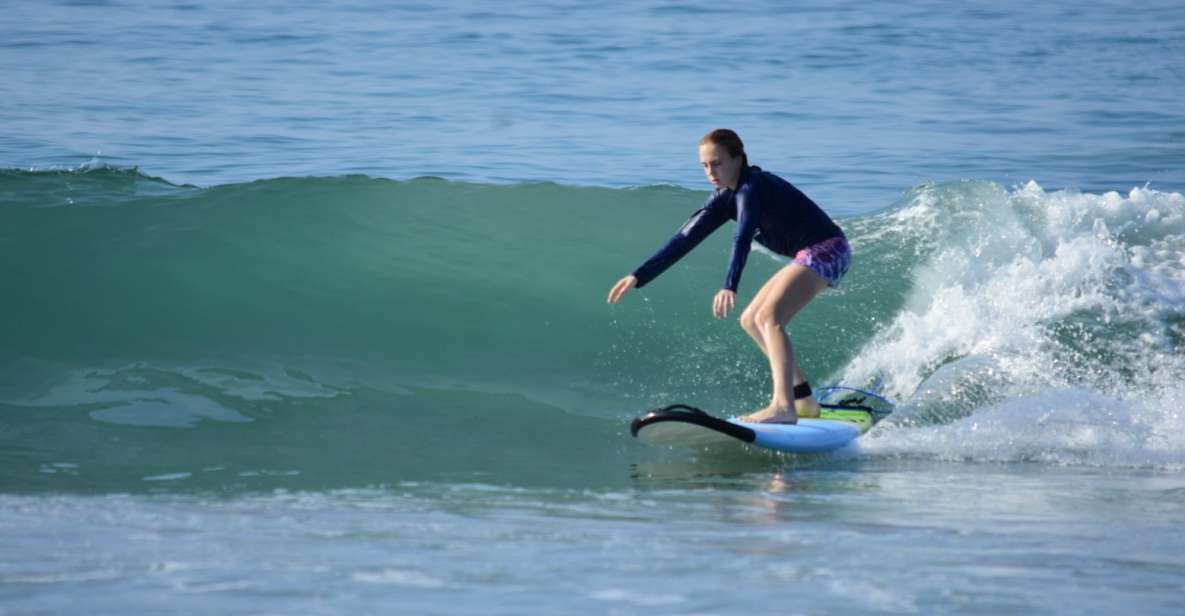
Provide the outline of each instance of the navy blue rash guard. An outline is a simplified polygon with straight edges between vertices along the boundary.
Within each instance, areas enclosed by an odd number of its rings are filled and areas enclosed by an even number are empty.
[[[704,207],[692,215],[671,240],[633,272],[639,288],[651,281],[684,256],[730,218],[737,221],[730,261],[722,287],[736,292],[753,240],[776,253],[792,257],[801,249],[835,237],[843,237],[843,232],[821,208],[789,182],[756,166],[742,168],[736,191],[721,187],[705,203]]]

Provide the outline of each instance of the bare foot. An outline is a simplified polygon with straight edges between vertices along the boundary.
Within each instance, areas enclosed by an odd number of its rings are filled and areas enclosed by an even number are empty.
[[[793,424],[797,423],[798,416],[795,411],[792,405],[784,404],[786,405],[771,404],[770,406],[747,415],[740,417],[740,421],[754,423],[778,423]]]
[[[814,418],[819,418],[821,410],[819,404],[812,395],[811,397],[795,400],[794,405],[797,417]]]

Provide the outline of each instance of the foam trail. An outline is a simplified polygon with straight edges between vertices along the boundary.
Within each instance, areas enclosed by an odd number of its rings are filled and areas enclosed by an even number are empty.
[[[1182,433],[1180,376],[1185,375],[1185,196],[1145,188],[1095,195],[1066,191],[1047,192],[1033,181],[1011,192],[983,181],[918,187],[904,207],[882,216],[883,236],[913,247],[918,257],[905,305],[886,328],[872,339],[843,372],[843,380],[857,382],[882,375],[890,393],[905,401],[897,416],[866,444],[866,451],[888,453],[923,452],[945,458],[985,460],[1037,460],[1067,463],[1172,466],[1185,462],[1185,443],[1175,435]]]

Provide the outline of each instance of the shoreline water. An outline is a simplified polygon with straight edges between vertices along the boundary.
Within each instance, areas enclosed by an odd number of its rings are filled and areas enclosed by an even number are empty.
[[[1183,513],[1182,484],[1175,474],[1058,469],[1042,465],[973,465],[883,460],[844,468],[805,469],[787,473],[714,474],[653,480],[631,489],[528,489],[472,483],[406,483],[386,488],[308,492],[279,490],[230,498],[192,494],[68,496],[0,496],[0,508],[19,535],[3,530],[7,544],[21,549],[22,560],[0,560],[0,600],[15,613],[80,609],[102,614],[129,610],[249,613],[266,603],[271,609],[342,613],[381,606],[420,613],[544,613],[558,608],[571,613],[736,613],[788,603],[788,612],[836,611],[984,613],[1014,610],[1054,613],[1105,613],[1129,608],[1145,613],[1171,613],[1181,607],[1180,540],[1172,521]],[[26,552],[49,541],[90,545],[85,556],[57,550]],[[1125,520],[1123,534],[1097,519]]]

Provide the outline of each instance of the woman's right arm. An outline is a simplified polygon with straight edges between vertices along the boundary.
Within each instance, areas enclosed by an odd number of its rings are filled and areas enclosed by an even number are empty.
[[[726,202],[732,197],[727,191],[711,198],[705,206],[692,215],[680,228],[670,240],[646,261],[632,272],[636,288],[640,288],[653,280],[688,253],[730,218]]]
[[[631,274],[618,281],[612,288],[608,297],[608,304],[616,304],[625,294],[636,286],[637,280],[635,276]]]
[[[618,281],[609,292],[608,303],[613,304],[620,300],[630,290],[644,286],[684,256],[704,239],[730,218],[725,206],[730,196],[727,191],[711,197],[703,208],[694,213],[680,228],[678,232],[659,250],[630,274]]]

